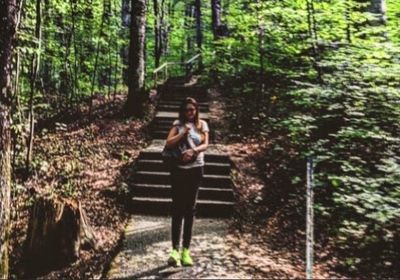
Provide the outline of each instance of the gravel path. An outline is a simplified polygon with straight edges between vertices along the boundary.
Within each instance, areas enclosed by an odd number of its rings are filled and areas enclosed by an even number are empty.
[[[111,264],[111,268],[107,276],[109,278],[141,278],[145,279],[176,278],[180,279],[185,278],[217,278],[236,279],[250,278],[250,275],[238,265],[239,260],[231,253],[230,247],[225,238],[228,227],[229,220],[196,218],[194,226],[191,247],[192,256],[195,263],[193,267],[172,268],[167,266],[166,261],[171,248],[170,229],[170,218],[166,217],[142,216],[134,215],[126,229],[125,238],[121,250]]]

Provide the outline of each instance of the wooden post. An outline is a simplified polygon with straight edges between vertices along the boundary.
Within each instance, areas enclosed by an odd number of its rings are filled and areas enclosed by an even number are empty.
[[[306,198],[307,196],[306,215],[306,279],[313,279],[313,253],[314,235],[313,230],[314,232],[314,225],[313,218],[314,220],[313,201],[313,182],[314,178],[313,173],[313,157],[309,156],[307,160],[307,191]]]

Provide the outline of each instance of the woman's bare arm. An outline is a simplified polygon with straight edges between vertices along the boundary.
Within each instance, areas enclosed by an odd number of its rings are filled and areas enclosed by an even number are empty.
[[[204,143],[203,143],[198,146],[194,148],[194,151],[198,153],[204,151],[208,148],[209,140],[209,134],[208,132],[204,132],[205,136],[204,139]]]
[[[177,145],[179,142],[185,135],[188,131],[188,128],[187,128],[180,133],[178,133],[178,130],[174,125],[170,130],[167,137],[166,143],[166,147],[171,148]]]

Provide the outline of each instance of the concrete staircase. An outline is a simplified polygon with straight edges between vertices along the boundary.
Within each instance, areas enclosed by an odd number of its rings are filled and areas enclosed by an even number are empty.
[[[200,104],[200,117],[210,123],[208,112],[207,91],[197,85],[187,86],[180,80],[177,80],[166,83],[162,91],[157,107],[158,111],[151,125],[150,129],[153,140],[151,144],[144,150],[140,154],[136,166],[136,171],[133,177],[131,211],[136,214],[170,215],[171,196],[170,175],[163,164],[161,156],[161,152],[164,146],[167,134],[173,122],[178,116],[178,110],[180,102],[187,96],[195,98]],[[234,198],[232,188],[232,184],[230,176],[231,164],[229,156],[218,149],[218,145],[213,144],[213,133],[210,133],[210,142],[208,150],[205,153],[205,165],[203,182],[200,188],[197,203],[197,216],[208,217],[228,217],[232,214],[234,203]]]

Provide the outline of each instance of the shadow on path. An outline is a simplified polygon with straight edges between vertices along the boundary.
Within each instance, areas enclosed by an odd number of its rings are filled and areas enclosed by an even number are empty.
[[[150,278],[154,279],[167,278],[244,278],[249,275],[238,274],[235,270],[237,264],[229,256],[225,242],[229,222],[225,219],[213,219],[195,218],[191,248],[192,256],[194,260],[194,266],[176,268],[167,266],[167,259],[171,248],[170,229],[170,217],[162,217],[134,215],[126,229],[124,242],[121,250],[112,263],[107,278],[120,278],[124,279],[139,278]]]

